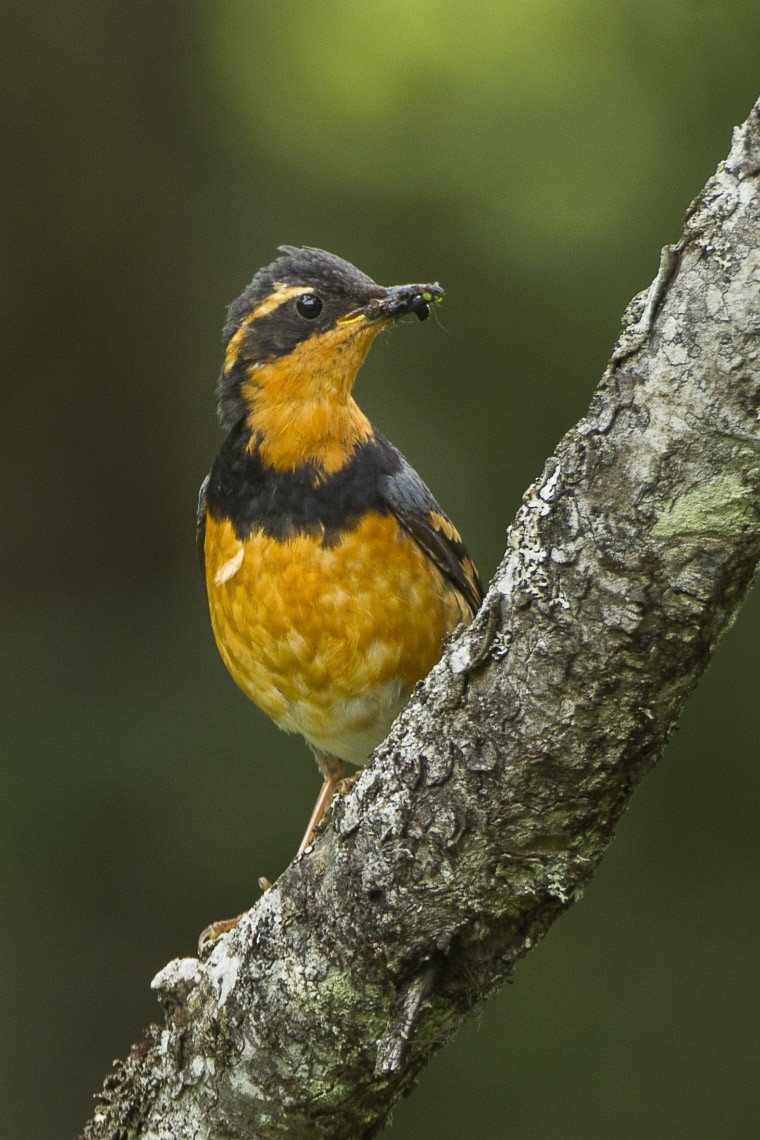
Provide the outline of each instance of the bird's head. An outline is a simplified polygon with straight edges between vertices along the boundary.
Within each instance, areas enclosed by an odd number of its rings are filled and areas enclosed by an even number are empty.
[[[437,283],[382,287],[346,261],[318,248],[282,246],[277,260],[259,271],[243,294],[230,306],[224,331],[225,359],[218,386],[220,422],[229,429],[246,417],[254,433],[281,456],[309,452],[309,440],[297,438],[311,432],[313,437],[343,431],[341,409],[347,407],[356,375],[378,331],[409,312],[424,321],[432,304],[441,301],[444,292]],[[277,466],[293,466],[292,460],[283,458]]]

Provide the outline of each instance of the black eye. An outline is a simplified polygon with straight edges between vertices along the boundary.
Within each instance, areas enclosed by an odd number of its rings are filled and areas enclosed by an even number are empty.
[[[320,298],[314,294],[310,293],[304,293],[296,299],[296,308],[299,315],[306,319],[311,320],[316,319],[321,313],[323,308],[323,304]]]

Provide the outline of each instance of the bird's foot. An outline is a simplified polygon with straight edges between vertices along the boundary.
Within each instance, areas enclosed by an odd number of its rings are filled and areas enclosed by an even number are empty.
[[[233,918],[215,921],[207,926],[200,934],[198,940],[198,957],[203,957],[209,952],[212,945],[220,936],[234,929],[246,912],[243,912]],[[264,892],[271,888],[271,882],[262,875],[258,880],[258,886]]]
[[[244,915],[240,914],[233,918],[222,920],[218,920],[208,925],[200,934],[198,940],[198,953],[199,957],[204,957],[209,951],[213,942],[222,935],[235,928]]]

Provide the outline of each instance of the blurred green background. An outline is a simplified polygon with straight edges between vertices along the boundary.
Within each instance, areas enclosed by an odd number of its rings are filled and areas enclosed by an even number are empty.
[[[582,414],[616,336],[624,304],[655,275],[660,246],[678,236],[681,218],[760,92],[760,21],[757,4],[687,0],[514,0],[466,5],[447,0],[296,3],[76,0],[54,5],[5,0],[1,26],[2,145],[3,503],[0,693],[2,896],[2,1136],[14,1140],[72,1137],[84,1123],[106,1070],[159,1012],[147,983],[170,957],[191,954],[200,928],[253,902],[257,875],[276,876],[292,856],[319,781],[303,743],[280,735],[229,681],[212,643],[193,538],[196,489],[219,443],[213,400],[224,309],[281,242],[323,245],[386,283],[439,278],[448,292],[438,323],[404,326],[377,344],[359,380],[359,402],[420,470],[460,526],[488,578],[521,495],[562,433]],[[432,1063],[415,1094],[394,1113],[396,1138],[755,1137],[758,1085],[758,654],[760,599],[754,597],[729,635],[660,766],[641,789],[586,897],[519,968],[515,980]]]

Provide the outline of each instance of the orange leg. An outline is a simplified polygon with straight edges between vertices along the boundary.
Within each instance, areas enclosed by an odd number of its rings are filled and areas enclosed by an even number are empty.
[[[344,779],[345,766],[343,761],[324,753],[315,751],[316,760],[324,781],[312,813],[304,836],[298,849],[297,856],[301,855],[313,841],[316,830],[336,792],[345,792],[355,777]],[[230,919],[219,920],[206,927],[199,937],[198,944],[199,954],[203,954],[219,936],[235,928],[243,914]],[[259,878],[259,885],[263,891],[270,887],[268,880]]]
[[[314,751],[318,766],[324,778],[323,784],[313,810],[305,833],[298,850],[297,856],[302,854],[310,845],[313,841],[316,830],[344,777],[345,767],[343,761],[324,753]]]

